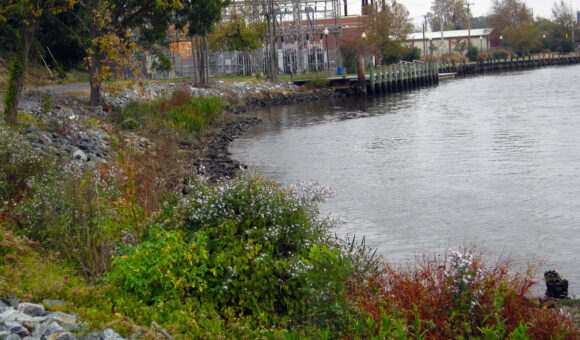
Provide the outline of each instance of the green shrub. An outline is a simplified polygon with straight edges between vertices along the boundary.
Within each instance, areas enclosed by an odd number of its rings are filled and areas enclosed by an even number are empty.
[[[129,117],[125,119],[119,124],[119,127],[124,130],[137,130],[139,127],[139,123],[133,118]]]
[[[121,108],[115,108],[108,116],[109,120],[118,125],[123,129],[131,129],[136,128],[144,122],[144,121],[152,119],[153,113],[155,112],[154,107],[151,103],[147,102],[146,103],[142,103],[135,101],[129,101],[125,107]],[[133,123],[125,123],[127,121],[135,122]],[[123,128],[124,123],[126,124]]]
[[[211,126],[217,116],[221,114],[226,106],[227,102],[223,99],[219,97],[198,97],[192,98],[186,91],[175,91],[170,98],[160,98],[153,101],[144,103],[133,101],[128,102],[126,106],[121,109],[117,108],[109,115],[109,119],[123,129],[131,130],[135,130],[141,127],[146,129],[155,128],[163,128],[169,126],[175,129],[191,132],[200,132]]]
[[[43,117],[47,115],[51,111],[55,104],[55,102],[50,92],[46,91],[41,94],[41,105],[40,116]]]
[[[421,56],[421,51],[419,48],[415,47],[411,48],[406,49],[405,53],[403,54],[401,59],[405,61],[412,62],[415,60],[419,60]]]
[[[222,113],[222,112],[225,107],[225,101],[218,97],[197,97],[192,99],[186,104],[173,109],[167,113],[167,119],[171,126],[176,129],[181,130],[200,132],[211,125],[215,117]]]
[[[146,303],[158,303],[170,300],[185,300],[189,297],[199,295],[207,286],[205,279],[209,270],[206,265],[208,256],[207,245],[207,238],[203,233],[199,233],[189,240],[183,238],[182,233],[174,231],[157,230],[151,240],[142,243],[137,247],[133,248],[127,255],[118,256],[113,259],[113,269],[108,278],[125,290],[133,292]]]
[[[113,284],[122,286],[126,290],[151,303],[167,299],[193,299],[205,306],[211,306],[224,317],[248,316],[262,326],[282,323],[310,321],[338,328],[334,323],[345,322],[347,310],[340,297],[343,290],[342,280],[354,269],[352,263],[329,235],[328,229],[333,223],[318,220],[317,202],[327,197],[328,191],[307,187],[291,190],[282,189],[277,184],[258,177],[244,177],[226,181],[214,186],[204,181],[193,182],[190,194],[177,204],[166,205],[157,218],[156,226],[150,229],[147,242],[138,247],[129,248],[119,255],[109,277]],[[196,261],[188,259],[194,248],[197,253]],[[173,291],[167,292],[169,286]],[[154,261],[145,258],[150,256]]]
[[[479,56],[479,52],[477,48],[473,45],[470,45],[466,54],[466,56],[469,60],[470,61],[477,61],[477,60]]]

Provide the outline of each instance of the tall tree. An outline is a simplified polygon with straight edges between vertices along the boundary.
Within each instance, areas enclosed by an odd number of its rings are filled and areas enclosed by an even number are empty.
[[[507,26],[504,30],[503,34],[505,43],[509,46],[519,55],[527,55],[533,50],[541,45],[541,40],[537,26],[532,22],[530,21],[517,28],[513,26]]]
[[[575,25],[575,19],[573,9],[566,4],[564,0],[560,0],[559,2],[554,2],[552,10],[552,20],[557,26],[562,37],[567,34],[571,36],[573,34]]]
[[[502,32],[506,27],[511,26],[517,29],[528,22],[532,21],[532,12],[522,0],[492,0],[492,14],[487,19],[488,25],[495,30]]]
[[[438,32],[443,24],[443,30],[453,30],[467,28],[468,24],[468,12],[463,0],[433,0],[431,7],[431,11],[428,15],[432,30]]]
[[[403,44],[406,40],[409,33],[413,31],[413,26],[409,17],[409,12],[406,7],[395,0],[382,0],[371,5],[365,6],[364,13],[362,13],[367,15],[363,18],[363,26],[368,39],[368,43],[375,47],[378,54],[382,56],[384,60],[389,60],[393,58],[399,58],[408,50]]]
[[[128,1],[114,0],[79,0],[79,4],[88,17],[89,45],[86,52],[86,61],[88,66],[91,91],[90,100],[90,105],[95,106],[100,103],[100,88],[103,81],[109,78],[117,72],[124,66],[129,66],[132,54],[137,47],[137,42],[148,43],[165,39],[170,25],[174,18],[177,11],[183,8],[182,3],[178,0],[132,0]]]
[[[537,26],[534,24],[532,12],[522,0],[493,0],[492,7],[492,13],[488,18],[488,24],[496,31],[503,35],[503,43],[513,48],[516,53],[524,55],[527,54],[536,47],[540,46],[541,42]]]
[[[192,38],[192,47],[198,66],[199,79],[201,83],[207,82],[208,73],[207,71],[208,67],[207,48],[208,50],[207,36],[211,31],[215,23],[221,21],[222,11],[230,2],[230,0],[181,0],[182,6],[178,12],[175,27],[187,33],[188,36]]]
[[[259,71],[255,64],[254,59],[251,53],[259,48],[263,46],[263,42],[266,37],[266,23],[259,20],[251,20],[251,16],[242,9],[239,9],[230,15],[228,19],[219,23],[209,37],[210,46],[212,50],[220,50],[225,49],[229,51],[243,51],[248,57],[254,70],[258,73]]]
[[[19,38],[16,47],[18,58],[15,58],[11,65],[10,70],[7,92],[5,96],[5,107],[4,118],[6,123],[11,125],[16,123],[19,98],[23,89],[24,81],[24,76],[28,67],[29,54],[36,31],[39,25],[39,21],[43,15],[53,15],[70,9],[74,4],[75,0],[19,0],[17,1],[5,1],[0,4],[0,21],[6,23],[9,21],[16,23],[16,31]]]

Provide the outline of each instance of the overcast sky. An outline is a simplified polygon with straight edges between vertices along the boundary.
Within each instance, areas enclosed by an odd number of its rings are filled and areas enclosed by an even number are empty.
[[[413,20],[413,22],[416,26],[421,24],[423,20],[423,15],[429,11],[431,6],[432,1],[428,0],[398,0],[398,2],[404,4],[410,12],[410,15]],[[539,16],[547,18],[551,18],[551,10],[553,6],[554,0],[523,0],[529,7],[533,9],[535,18]],[[471,7],[472,13],[474,17],[487,15],[490,11],[492,0],[467,0],[472,4]],[[351,15],[356,13],[360,13],[361,0],[347,0],[349,13]],[[573,7],[574,13],[580,9],[580,0],[564,0],[569,6]]]

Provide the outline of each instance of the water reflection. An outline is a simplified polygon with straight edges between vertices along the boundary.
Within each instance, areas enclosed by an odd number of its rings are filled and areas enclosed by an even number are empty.
[[[577,76],[580,65],[457,80],[443,83],[437,87],[367,100],[356,98],[265,109],[258,113],[264,122],[233,143],[231,149],[234,157],[268,176],[285,184],[314,180],[334,188],[339,196],[322,207],[324,212],[350,220],[338,232],[363,235],[391,261],[404,261],[425,250],[436,250],[463,244],[476,244],[493,255],[507,252],[522,262],[535,257],[547,259],[545,268],[556,268],[571,281],[572,289],[579,292],[580,278],[576,253],[580,242],[580,148],[577,131],[580,126],[580,98],[577,92]]]

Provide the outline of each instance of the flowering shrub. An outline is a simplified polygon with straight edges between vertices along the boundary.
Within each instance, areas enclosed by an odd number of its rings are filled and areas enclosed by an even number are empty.
[[[121,261],[118,255],[109,277],[112,283],[123,286],[126,290],[152,302],[170,298],[182,299],[191,298],[198,300],[205,306],[211,305],[224,316],[250,316],[258,323],[264,325],[281,322],[285,323],[303,320],[323,320],[329,323],[346,313],[346,307],[340,297],[343,291],[343,280],[352,270],[352,265],[338,244],[332,242],[328,234],[331,222],[318,220],[316,204],[330,195],[328,189],[302,186],[287,190],[260,177],[241,177],[212,185],[203,180],[192,182],[190,195],[173,204],[167,204],[157,216],[155,226],[150,229],[145,243],[120,253]],[[191,247],[200,252],[194,262],[189,261]],[[172,292],[163,291],[170,288]]]
[[[44,171],[47,167],[49,163],[46,158],[40,152],[32,150],[25,138],[4,125],[0,125],[0,206],[4,207],[8,206],[9,201],[14,199],[18,200],[23,193],[28,189],[28,180],[33,176]]]
[[[447,288],[452,294],[454,301],[458,308],[458,312],[465,313],[467,318],[477,304],[478,292],[480,296],[483,291],[476,292],[477,288],[477,276],[480,270],[474,262],[473,256],[469,253],[463,253],[451,249],[448,254],[445,274],[447,278],[448,285]]]
[[[22,232],[32,239],[42,241],[44,246],[60,253],[65,257],[78,264],[80,270],[88,277],[98,276],[108,269],[111,255],[117,243],[136,242],[140,226],[144,220],[142,209],[132,203],[132,199],[125,196],[132,191],[123,191],[119,181],[127,180],[126,175],[117,169],[111,168],[102,171],[83,172],[78,164],[71,163],[63,167],[53,167],[44,173],[33,177],[29,182],[30,194],[16,206],[14,213],[20,221],[19,226]]]

